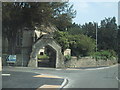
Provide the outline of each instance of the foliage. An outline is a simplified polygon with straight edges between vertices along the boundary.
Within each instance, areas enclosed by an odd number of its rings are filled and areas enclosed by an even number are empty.
[[[85,56],[90,55],[91,52],[94,52],[95,46],[95,40],[85,35],[81,34],[79,35],[70,35],[69,37],[70,43],[70,47],[72,50],[72,54],[76,56],[80,56],[78,55]]]
[[[72,19],[75,18],[76,14],[76,12],[73,8],[73,5],[68,4],[70,3],[65,2],[59,3],[61,2],[57,3],[54,3],[50,5],[55,8],[54,11],[54,15],[53,13],[54,17],[54,20],[51,22],[55,22],[54,23],[59,30],[61,31],[65,31],[67,27],[69,27],[72,23]]]
[[[49,59],[49,56],[45,55],[47,54],[42,55],[38,54],[37,57],[39,59]]]
[[[70,35],[66,32],[58,31],[54,33],[54,37],[57,42],[61,45],[62,49],[62,51],[63,51],[68,48],[69,48],[69,42],[68,37]]]
[[[16,46],[16,38],[18,35],[20,31],[21,34],[24,27],[33,28],[37,25],[36,24],[39,26],[44,23],[46,25],[50,25],[47,23],[50,23],[54,25],[58,28],[59,31],[55,33],[54,37],[56,40],[61,46],[64,51],[67,47],[68,48],[72,49],[72,55],[79,56],[83,56],[90,55],[90,53],[93,53],[95,48],[96,30],[96,23],[94,22],[87,22],[83,25],[79,25],[74,23],[72,25],[72,20],[75,16],[76,15],[76,11],[73,9],[73,5],[71,5],[67,2],[39,2],[3,2],[2,5],[2,20],[3,36],[7,37],[8,41],[9,47],[8,51],[12,52],[13,51],[14,53]],[[102,20],[101,21],[100,25],[97,28],[98,32],[97,33],[98,43],[97,41],[98,50],[113,50],[118,53],[120,53],[120,51],[117,46],[117,39],[119,44],[119,35],[117,36],[117,32],[119,33],[120,31],[120,30],[117,30],[116,18],[114,17],[111,18],[106,18]],[[109,54],[106,52],[99,52],[104,54],[102,55],[107,55],[104,57],[109,57]],[[99,53],[95,53],[98,54],[95,56],[100,56]]]
[[[67,2],[41,2],[43,3],[39,2],[5,2],[2,4],[3,10],[3,25],[6,26],[10,27],[10,24],[11,26],[12,24],[11,29],[14,24],[14,27],[19,27],[20,29],[21,25],[23,27],[34,27],[37,22],[40,26],[41,23],[46,23],[46,25],[49,21],[50,22],[54,24],[58,27],[58,29],[62,30],[63,29],[59,27],[64,27],[65,29],[68,23],[72,23],[72,18],[74,18],[76,13],[75,12],[77,11],[73,10],[73,5],[71,5]],[[63,25],[60,24],[65,24]]]
[[[101,21],[101,25],[99,29],[98,30],[98,49],[101,50],[106,50],[110,49],[116,51],[117,51],[117,26],[116,22],[115,17],[111,18],[105,18],[105,19]]]
[[[117,48],[118,58],[118,63],[120,63],[120,25],[119,24],[118,29],[117,42],[118,42],[117,44],[118,50]]]
[[[69,27],[67,28],[67,32],[72,35],[84,34],[83,33],[83,31],[81,25],[79,25],[74,23]]]
[[[98,43],[97,41],[98,46],[98,50],[106,50],[110,49],[116,51],[117,51],[118,47],[117,49],[117,34],[118,30],[117,29],[116,18],[114,17],[109,18],[111,17],[107,18],[106,18],[102,20],[101,21],[101,22],[99,26],[97,24],[97,35]],[[88,22],[90,23],[86,23],[79,28],[79,32],[82,31],[82,34],[87,35],[89,37],[96,39],[96,23],[94,22]],[[72,30],[74,31],[74,29]],[[74,32],[72,33],[74,34]]]
[[[71,35],[66,32],[63,32],[59,31],[57,32],[56,32],[54,37],[58,43],[62,46],[63,51],[68,48],[72,49],[72,55],[79,56],[80,55],[84,56],[88,55],[92,52],[94,51],[95,45],[95,40],[87,36],[82,34],[76,35]]]
[[[64,58],[65,56],[65,61],[71,60],[72,57],[69,55],[65,55]]]
[[[109,60],[107,59],[112,60],[114,58],[112,57],[117,57],[115,51],[111,50],[103,50],[93,53],[92,57],[93,55],[93,59],[94,58],[97,60],[101,59],[102,60]]]
[[[110,50],[108,49],[113,50],[116,52],[118,52],[118,45],[120,44],[117,44],[120,40],[118,40],[119,38],[119,30],[117,29],[116,18],[114,17],[110,17],[112,18],[106,18],[102,20],[101,19],[101,23],[98,27],[98,24],[97,26],[95,22],[90,22],[86,23],[83,25],[79,25],[74,23],[70,26],[66,32],[67,32],[72,35],[77,35],[81,34],[82,36],[82,34],[94,39],[96,39],[96,25],[97,27],[97,48],[99,51],[102,50]],[[75,52],[78,56],[79,51],[78,50],[80,49],[74,49],[76,50],[71,52]],[[86,45],[88,45],[84,43],[88,43],[85,41],[80,40]],[[117,34],[118,31],[118,36]],[[73,36],[72,38],[74,38]],[[84,53],[83,51],[82,53]]]
[[[93,23],[91,22],[87,23],[84,23],[86,24],[82,25],[83,34],[93,38],[96,39],[96,23],[94,21]]]
[[[7,37],[8,38],[9,50],[7,50],[11,52],[11,54],[14,53],[13,47],[15,49],[16,42],[17,41],[16,38],[19,32],[23,33],[22,32],[22,29],[23,31],[25,27],[32,28],[34,29],[37,24],[38,28],[41,24],[49,25],[47,24],[50,23],[54,24],[57,28],[61,30],[65,30],[65,28],[69,26],[72,22],[72,18],[74,18],[76,14],[76,12],[77,11],[73,10],[73,5],[71,5],[67,2],[34,2],[3,2],[2,5],[2,11],[3,15],[2,16],[2,20],[3,36]],[[13,41],[15,42],[12,42]]]

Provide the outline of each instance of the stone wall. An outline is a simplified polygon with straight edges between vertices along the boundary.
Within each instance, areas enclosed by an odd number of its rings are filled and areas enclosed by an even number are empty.
[[[77,58],[78,57],[72,57],[72,59],[68,61],[65,62],[65,67],[89,67],[102,66],[107,66],[112,65],[117,63],[117,60],[116,59],[112,60],[106,60],[108,61],[102,60],[100,60],[96,62],[96,60],[89,57],[79,59],[78,61]]]

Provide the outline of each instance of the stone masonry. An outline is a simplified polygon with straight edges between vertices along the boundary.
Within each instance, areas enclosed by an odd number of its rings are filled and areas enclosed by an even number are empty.
[[[55,42],[55,41],[52,37],[51,35],[43,35],[43,37],[38,40],[33,46],[32,48],[32,52],[30,56],[30,60],[28,64],[29,67],[37,67],[37,55],[40,49],[41,49],[46,46],[49,46],[55,50],[56,54],[56,68],[64,67],[64,63],[63,56],[61,52],[61,48],[57,42]]]

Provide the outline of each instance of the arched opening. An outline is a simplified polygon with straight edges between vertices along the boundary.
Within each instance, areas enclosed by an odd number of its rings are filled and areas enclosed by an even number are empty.
[[[28,64],[29,67],[39,67],[37,66],[46,67],[52,67],[57,68],[64,67],[64,61],[63,56],[61,52],[61,48],[59,44],[55,42],[53,38],[51,36],[47,35],[43,35],[43,37],[41,37],[38,41],[37,39],[37,43],[36,41],[32,48],[32,51],[30,56],[30,60]],[[41,48],[42,49],[44,47],[45,47],[45,53],[48,55],[49,59],[50,60],[46,60],[46,62],[47,64],[44,63],[43,65],[42,60],[40,65],[40,61],[38,64],[37,55],[39,54],[44,55],[44,53],[41,53],[39,52]],[[45,62],[44,60],[43,62]],[[50,63],[47,63],[48,62]]]
[[[38,68],[39,67],[49,67],[56,68],[56,51],[50,46],[48,45],[39,50],[37,57]]]

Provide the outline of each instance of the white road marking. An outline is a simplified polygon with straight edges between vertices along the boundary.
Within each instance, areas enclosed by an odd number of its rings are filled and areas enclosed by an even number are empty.
[[[63,70],[61,69],[55,69],[58,70]]]
[[[2,76],[10,76],[12,74],[2,74]]]
[[[120,79],[119,81],[118,77],[115,78],[120,82]]]
[[[110,67],[100,67],[102,68],[98,68],[86,69],[84,70],[97,70],[109,68]]]
[[[36,90],[43,90],[41,88],[52,88],[54,90],[53,88],[57,88],[56,89],[60,88],[60,85],[45,85],[47,84],[41,86]],[[48,89],[44,89],[46,90]]]
[[[68,82],[68,80],[69,79],[65,78],[60,88],[63,88]]]
[[[37,77],[50,78],[58,78],[62,79],[62,77],[49,75],[45,75],[41,74],[43,75],[36,75],[32,77]]]

